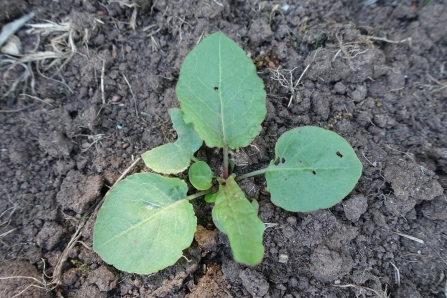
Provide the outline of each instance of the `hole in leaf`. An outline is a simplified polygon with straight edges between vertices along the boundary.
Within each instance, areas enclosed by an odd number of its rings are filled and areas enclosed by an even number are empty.
[[[216,86],[215,85],[214,90],[218,90],[219,88]]]
[[[338,151],[337,150],[336,155],[339,156],[341,158],[344,156]]]
[[[316,171],[312,170],[312,174],[315,175],[316,175]]]
[[[280,161],[279,158],[277,158],[274,163],[276,165],[278,165]]]
[[[285,159],[283,157],[281,160],[281,163],[285,163]]]

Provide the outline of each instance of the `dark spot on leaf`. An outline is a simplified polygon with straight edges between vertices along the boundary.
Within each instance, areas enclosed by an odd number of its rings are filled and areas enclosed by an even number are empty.
[[[138,244],[138,241],[136,240],[134,240],[134,244]]]
[[[299,163],[302,163],[302,160],[299,160]]]
[[[285,163],[285,159],[283,157],[281,160],[281,163]]]
[[[344,156],[338,151],[337,150],[336,155],[339,156],[341,158]]]
[[[316,175],[316,171],[312,170],[312,174],[315,175]]]
[[[279,162],[279,158],[277,158],[274,163],[276,165],[278,165],[280,161]]]
[[[218,90],[219,88],[216,86],[215,85],[214,90]]]

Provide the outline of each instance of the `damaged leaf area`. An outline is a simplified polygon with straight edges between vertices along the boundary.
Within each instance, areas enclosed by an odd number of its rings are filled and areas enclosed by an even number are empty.
[[[267,189],[271,194],[271,199],[274,204],[289,211],[306,212],[331,207],[343,199],[355,186],[362,172],[362,165],[352,148],[345,139],[333,132],[321,128],[310,126],[306,126],[289,130],[281,136],[275,146],[275,158],[266,170]]]

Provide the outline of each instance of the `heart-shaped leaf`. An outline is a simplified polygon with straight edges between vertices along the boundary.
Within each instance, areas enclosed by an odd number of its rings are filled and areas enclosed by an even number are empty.
[[[244,194],[234,179],[234,175],[231,175],[226,181],[220,181],[220,186],[212,213],[213,220],[217,228],[228,235],[229,240],[234,259],[239,262],[248,265],[254,265],[259,264],[262,260],[264,252],[262,241],[265,225],[258,217],[254,207],[246,198]]]
[[[271,162],[266,172],[267,189],[271,194],[271,199],[274,204],[287,210],[305,212],[331,207],[343,199],[355,186],[362,172],[362,165],[351,146],[340,136],[333,132],[321,128],[310,126],[306,126],[289,130],[279,138],[275,148],[275,160]]]
[[[207,37],[187,55],[182,65],[178,82],[176,88],[176,92],[184,113],[184,119],[186,123],[193,123],[198,135],[210,147],[228,147],[232,149],[248,146],[261,130],[261,124],[266,114],[265,92],[262,80],[257,76],[255,67],[252,61],[247,57],[245,52],[233,41],[219,31]]]
[[[165,174],[175,174],[184,171],[189,165],[194,154],[202,145],[202,141],[196,133],[192,124],[186,124],[183,119],[182,111],[176,107],[169,110],[173,126],[179,138],[175,142],[162,145],[146,152],[142,156],[146,166],[157,172]]]
[[[182,250],[190,246],[196,227],[196,218],[191,204],[186,199],[187,186],[185,182],[176,178],[166,178],[152,173],[134,174],[118,183],[108,195],[98,215],[94,229],[93,240],[94,250],[108,263],[123,271],[142,274],[150,274],[173,264],[182,256]]]

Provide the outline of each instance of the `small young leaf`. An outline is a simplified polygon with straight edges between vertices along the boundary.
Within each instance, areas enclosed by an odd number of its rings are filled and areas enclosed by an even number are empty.
[[[214,203],[216,200],[218,193],[219,192],[214,192],[216,193],[209,193],[205,195],[204,200],[208,203]]]
[[[134,174],[118,183],[108,195],[97,217],[93,235],[93,248],[106,262],[121,270],[133,273],[150,274],[174,264],[182,255],[182,250],[190,246],[196,227],[196,218],[191,204],[186,199],[187,186],[185,182],[176,178],[166,178],[152,173]]]
[[[208,165],[208,164],[202,161],[201,161],[193,163],[190,168],[188,173],[189,179],[191,183],[196,189],[201,190],[205,190],[209,189],[212,185],[212,181],[213,175],[212,171]]]
[[[257,200],[255,199],[253,199],[251,203],[253,208],[254,208],[254,209],[256,213],[257,215],[259,211],[259,204]]]
[[[257,76],[255,67],[252,61],[247,57],[245,52],[233,41],[219,31],[207,37],[187,55],[182,65],[178,82],[176,88],[176,93],[182,107],[186,123],[193,123],[198,134],[206,143],[210,147],[223,147],[227,146],[231,149],[246,146],[261,132],[261,124],[266,114],[265,92],[262,80]]]
[[[175,174],[183,171],[190,165],[191,158],[194,154],[202,145],[202,141],[196,133],[192,124],[187,124],[184,122],[181,109],[175,108],[169,109],[169,113],[173,124],[173,128],[177,131],[178,138],[176,142],[162,145],[146,152],[142,156],[146,166],[157,172],[165,174]]]
[[[234,171],[234,169],[236,165],[234,161],[230,159],[229,162],[230,169],[230,173],[233,173]]]
[[[264,224],[258,217],[252,204],[246,199],[244,194],[238,185],[234,180],[234,175],[232,175],[225,181],[221,182],[214,208],[212,211],[212,216],[215,224],[218,229],[227,234],[233,254],[235,260],[246,265],[254,265],[259,264],[262,260],[264,252],[264,248],[262,243],[262,239],[265,228]]]
[[[271,199],[274,204],[287,210],[305,212],[331,207],[343,199],[355,186],[362,172],[362,165],[351,146],[340,136],[333,132],[318,127],[306,126],[289,130],[279,138],[275,148],[275,160],[271,162],[266,172],[267,189],[271,194]]]

